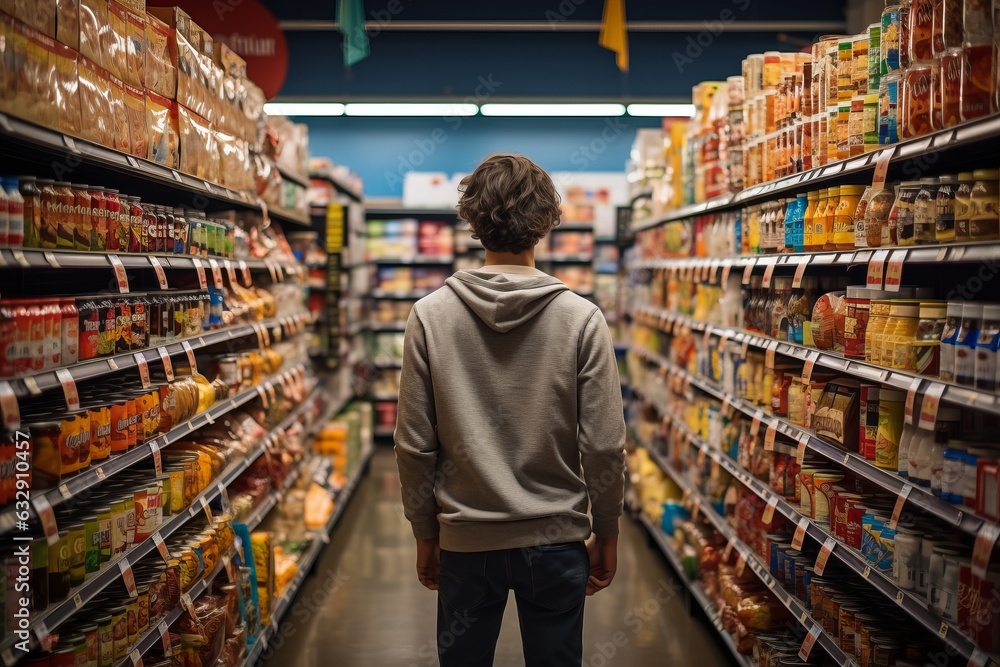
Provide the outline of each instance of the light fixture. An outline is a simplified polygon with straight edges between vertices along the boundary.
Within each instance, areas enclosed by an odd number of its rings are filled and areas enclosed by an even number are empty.
[[[269,115],[298,116],[344,116],[345,107],[342,103],[324,102],[270,102],[264,104],[264,111]]]
[[[539,104],[527,103],[523,104],[507,103],[488,103],[481,106],[480,110],[483,116],[512,116],[529,117],[534,116],[561,117],[588,116],[607,117],[622,116],[625,112],[625,108],[622,104],[602,103],[578,104],[569,103],[557,104]]]
[[[440,117],[475,116],[479,108],[475,104],[467,103],[347,103],[345,112],[347,116],[358,116],[371,117],[384,116],[401,117],[426,116],[431,117],[436,116]]]
[[[695,108],[693,104],[685,104],[676,103],[672,104],[629,104],[627,108],[627,113],[632,116],[641,117],[680,117],[689,118],[694,115]]]

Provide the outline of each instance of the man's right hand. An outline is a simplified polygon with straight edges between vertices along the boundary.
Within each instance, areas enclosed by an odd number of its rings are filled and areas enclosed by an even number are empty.
[[[609,586],[617,571],[617,549],[618,537],[611,538],[594,538],[587,542],[587,547],[590,564],[590,574],[587,581],[586,594],[589,596]]]

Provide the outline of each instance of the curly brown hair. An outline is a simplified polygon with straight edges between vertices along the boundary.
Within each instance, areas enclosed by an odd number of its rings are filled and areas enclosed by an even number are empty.
[[[520,154],[495,153],[483,160],[471,174],[462,179],[459,190],[461,194],[458,207],[459,216],[470,223],[474,238],[480,240],[487,250],[495,252],[521,253],[537,244],[560,220],[560,198],[549,175],[530,159]]]

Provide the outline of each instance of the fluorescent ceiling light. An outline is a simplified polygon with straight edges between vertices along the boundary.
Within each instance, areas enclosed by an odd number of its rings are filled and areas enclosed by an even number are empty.
[[[683,117],[688,118],[693,117],[695,109],[694,104],[630,104],[627,108],[627,113],[632,116],[643,117]]]
[[[625,107],[620,104],[597,103],[593,104],[539,104],[489,103],[482,105],[480,110],[483,116],[544,116],[559,117],[582,116],[598,116],[603,117],[624,115]]]
[[[475,104],[463,103],[347,103],[346,108],[346,116],[395,116],[399,117],[414,116],[475,116],[479,108]]]
[[[269,115],[300,116],[343,116],[345,108],[342,103],[317,102],[269,102],[264,105],[264,111]]]

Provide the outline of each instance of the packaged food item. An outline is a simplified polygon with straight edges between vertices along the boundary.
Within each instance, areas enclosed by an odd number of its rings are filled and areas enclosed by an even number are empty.
[[[97,66],[102,66],[104,53],[108,40],[106,34],[110,27],[108,14],[109,10],[109,3],[105,0],[79,0],[79,49],[81,56]]]
[[[217,40],[214,44],[214,58],[216,63],[227,75],[236,79],[242,79],[246,78],[246,61],[224,43]]]
[[[152,14],[146,15],[145,35],[144,84],[148,91],[151,91],[171,101],[175,96],[177,87],[176,52],[176,43],[171,39],[169,27]]]
[[[858,421],[858,410],[860,383],[849,379],[838,379],[827,383],[811,423],[818,434],[831,439],[838,443],[847,451],[857,451]]]
[[[901,77],[898,70],[887,74],[880,79],[879,98],[879,143],[883,145],[899,142],[899,132],[898,128],[899,118],[899,93]]]
[[[125,82],[137,88],[142,88],[145,84],[146,33],[146,29],[144,17],[130,11],[126,11],[125,70],[122,77]]]
[[[57,41],[67,46],[75,51],[79,51],[80,28],[79,7],[80,0],[56,0],[56,32],[55,37]]]
[[[145,100],[146,116],[148,131],[148,150],[147,159],[170,168],[177,168],[179,164],[179,149],[178,116],[176,103],[168,99],[147,91]]]
[[[919,374],[932,377],[938,374],[940,366],[941,339],[946,317],[946,303],[933,301],[920,302],[919,321],[913,345],[910,367]]]
[[[844,322],[842,317],[838,320],[835,314],[840,308],[845,292],[831,292],[818,298],[813,308],[812,317],[812,333],[813,343],[819,350],[834,350],[839,337],[841,341],[840,345],[842,350],[842,333],[844,329]]]
[[[219,155],[215,137],[208,122],[183,106],[178,104],[179,135],[180,141],[180,170],[212,182],[219,182],[218,166]]]
[[[49,127],[55,127],[58,121],[57,116],[58,107],[55,103],[55,93],[50,84],[50,55],[55,46],[53,41],[45,35],[29,26],[21,23],[14,23],[12,30],[12,42],[13,48],[9,53],[17,67],[10,67],[10,71],[15,72],[15,85],[11,87],[16,92],[10,99],[9,109],[11,113]]]
[[[103,33],[103,45],[102,64],[112,77],[124,80],[130,76],[126,71],[128,63],[127,56],[127,41],[128,37],[127,18],[127,11],[123,6],[114,0],[108,0],[107,20],[108,24]]]
[[[891,186],[887,186],[871,196],[865,214],[865,221],[864,225],[866,246],[872,248],[888,245],[891,238],[888,223],[895,199],[895,193]]]
[[[79,92],[78,54],[67,46],[54,42],[50,60],[52,81],[50,85],[55,94],[55,99],[59,101],[57,124],[58,129],[68,134],[79,136],[81,132],[81,112]]]
[[[124,83],[114,75],[109,76],[111,109],[112,147],[124,153],[131,153],[130,131]]]
[[[1000,194],[1000,184],[997,179],[1000,175],[1000,170],[983,169],[972,172],[975,179],[970,196],[970,212],[969,219],[970,239],[975,241],[984,240],[995,240],[1000,238],[1000,225],[998,201]]]
[[[931,66],[929,62],[918,61],[911,64],[903,74],[903,93],[899,115],[900,123],[899,135],[903,139],[917,137],[928,133],[932,130],[931,121]]]
[[[96,143],[110,147],[114,146],[112,118],[111,85],[106,71],[86,58],[81,58],[79,62],[79,90],[82,122],[81,136]]]
[[[125,110],[127,118],[130,150],[128,151],[133,155],[146,158],[149,150],[145,112],[145,97],[142,90],[127,84],[123,84]]]
[[[976,344],[974,366],[975,387],[984,391],[995,392],[998,386],[997,361],[997,351],[1000,346],[1000,305],[989,304],[984,307],[983,321]]]

